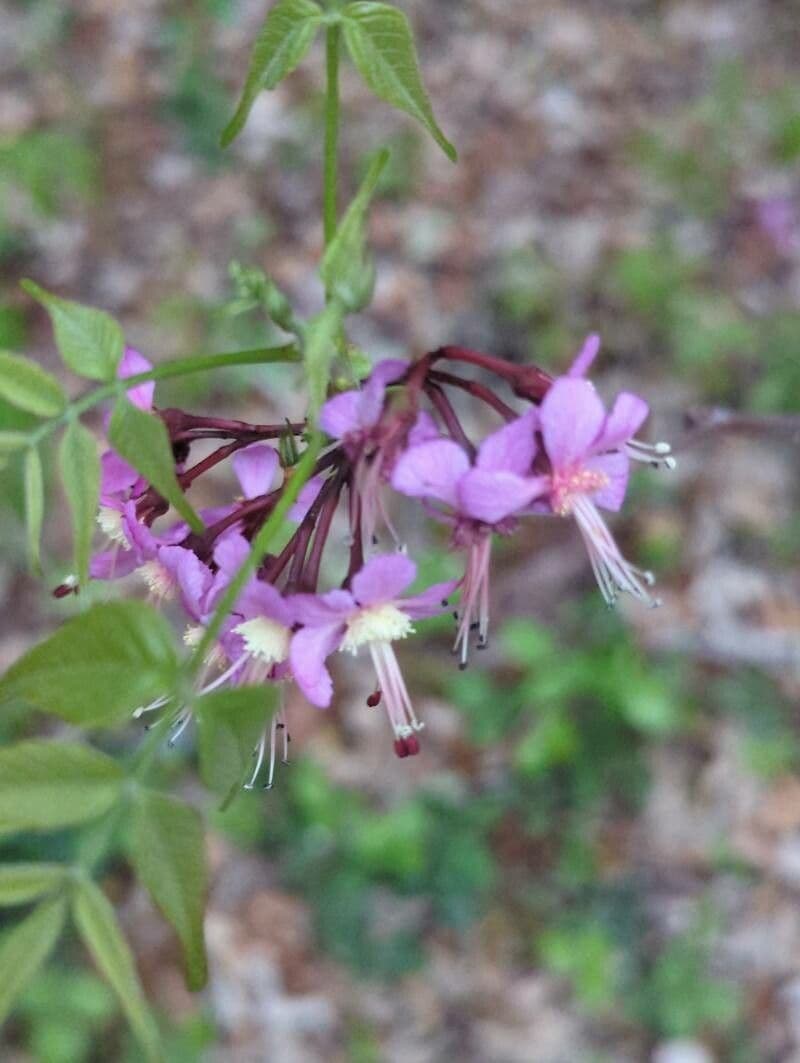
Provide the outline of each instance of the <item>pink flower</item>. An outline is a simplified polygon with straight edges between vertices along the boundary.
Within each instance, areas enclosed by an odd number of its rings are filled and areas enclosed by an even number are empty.
[[[594,573],[607,604],[614,604],[619,591],[625,591],[650,604],[657,604],[646,588],[654,582],[652,575],[633,566],[623,558],[597,507],[616,512],[621,508],[626,492],[631,458],[666,464],[672,462],[666,443],[650,447],[635,440],[634,436],[649,414],[647,402],[628,392],[619,393],[609,414],[591,383],[584,377],[599,349],[599,337],[593,335],[588,338],[567,374],[554,381],[541,403],[538,420],[545,453],[550,462],[550,474],[547,480],[547,502],[555,515],[574,517],[586,545]]]
[[[488,639],[489,611],[489,574],[492,531],[508,535],[514,528],[513,518],[547,489],[547,478],[530,475],[536,452],[536,411],[532,409],[521,417],[507,424],[484,440],[473,463],[464,449],[452,440],[440,438],[411,447],[398,458],[390,481],[396,490],[406,495],[423,499],[435,518],[452,526],[454,544],[467,548],[467,559],[462,588],[460,621],[454,649],[460,650],[462,667],[466,665],[470,633],[477,618],[480,646],[485,646]]]
[[[400,545],[384,503],[383,485],[389,475],[398,450],[409,441],[417,442],[438,435],[435,426],[428,413],[419,413],[410,429],[406,417],[402,414],[387,419],[384,415],[387,387],[406,375],[410,363],[397,359],[388,359],[378,363],[363,387],[336,395],[325,403],[320,412],[320,425],[327,434],[340,442],[354,466],[353,483],[354,503],[351,508],[351,525],[354,532],[360,526],[364,541],[368,547],[376,542],[375,532],[380,521],[385,525],[396,544]],[[298,505],[294,512],[299,515],[303,511]],[[311,498],[308,484],[306,498]]]
[[[456,586],[454,582],[435,584],[418,596],[400,597],[416,576],[416,564],[402,554],[376,556],[353,577],[351,590],[333,590],[320,595],[298,594],[289,599],[296,618],[304,626],[292,636],[289,658],[294,679],[310,701],[321,708],[331,703],[333,682],[325,663],[328,656],[337,649],[355,654],[364,646],[368,649],[376,672],[378,688],[395,735],[395,750],[399,756],[414,755],[419,749],[416,733],[422,727],[415,715],[392,644],[413,634],[413,620],[436,615],[446,607],[446,599]]]

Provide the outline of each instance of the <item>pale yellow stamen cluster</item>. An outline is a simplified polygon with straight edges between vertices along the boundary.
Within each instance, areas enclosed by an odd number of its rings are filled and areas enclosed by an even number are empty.
[[[206,630],[201,624],[187,626],[183,634],[183,643],[190,649],[195,649],[200,643]],[[208,653],[205,658],[205,663],[210,666],[215,667],[223,667],[226,661],[224,651],[217,643]]]
[[[158,602],[170,600],[175,596],[175,582],[169,571],[159,561],[147,561],[136,570],[147,586],[153,598]]]
[[[403,639],[414,633],[412,622],[408,616],[390,602],[362,609],[348,620],[346,633],[341,645],[341,650],[355,654],[361,646],[379,642],[389,643],[399,639]]]
[[[96,517],[97,523],[102,531],[107,537],[112,542],[127,548],[128,544],[122,525],[122,514],[117,510],[110,507],[100,507]]]
[[[572,514],[576,498],[592,493],[606,486],[609,481],[607,475],[601,472],[583,467],[578,467],[572,470],[554,474],[552,480],[551,495],[553,510],[558,516],[568,516]]]
[[[248,654],[259,659],[269,665],[280,663],[286,660],[289,652],[290,636],[290,630],[279,622],[266,617],[257,617],[241,623],[234,628],[234,632],[240,635],[244,640]]]

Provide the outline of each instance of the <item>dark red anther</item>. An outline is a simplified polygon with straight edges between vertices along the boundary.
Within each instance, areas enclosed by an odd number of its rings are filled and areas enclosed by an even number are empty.
[[[52,596],[57,599],[62,599],[72,594],[78,595],[79,591],[79,585],[76,583],[63,583],[52,591]]]
[[[405,739],[407,752],[407,756],[415,756],[419,754],[420,750],[420,746],[418,738],[414,735],[412,735]]]
[[[402,759],[409,756],[408,740],[401,738],[397,738],[394,742],[394,750],[397,756]]]
[[[366,702],[367,706],[371,708],[377,707],[380,703],[382,698],[382,693],[380,689],[377,689],[367,697]]]

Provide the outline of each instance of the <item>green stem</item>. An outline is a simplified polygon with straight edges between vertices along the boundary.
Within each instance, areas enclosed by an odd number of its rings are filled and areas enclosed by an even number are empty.
[[[319,432],[315,432],[274,509],[253,540],[249,555],[227,587],[205,629],[204,634],[188,663],[189,677],[196,675],[219,634],[225,619],[233,609],[239,596],[248,580],[254,574],[278,532],[289,509],[310,477],[323,444],[323,435]]]
[[[338,217],[337,205],[338,195],[338,147],[340,116],[339,83],[340,49],[341,31],[338,24],[328,25],[326,37],[326,67],[327,71],[325,121],[324,174],[324,236],[326,248],[330,243],[336,232]]]
[[[30,434],[29,445],[35,446],[69,420],[79,416],[100,403],[125,393],[131,388],[141,383],[185,376],[231,366],[292,362],[300,361],[300,354],[294,344],[273,348],[260,348],[219,354],[191,356],[162,363],[145,372],[122,379],[117,379],[90,391],[70,404],[60,415],[44,423]]]

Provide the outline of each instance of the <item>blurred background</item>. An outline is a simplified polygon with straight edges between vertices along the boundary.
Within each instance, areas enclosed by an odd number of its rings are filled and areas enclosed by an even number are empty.
[[[395,760],[382,714],[366,708],[364,670],[340,668],[341,697],[329,713],[291,702],[295,758],[269,794],[244,795],[223,815],[195,779],[191,736],[163,757],[163,781],[209,810],[213,886],[207,923],[212,982],[198,998],[183,989],[176,943],[117,855],[102,869],[167,1037],[169,1061],[583,1063],[800,1061],[800,487],[800,20],[793,0],[407,0],[435,110],[462,157],[454,168],[411,122],[368,97],[350,68],[345,73],[344,189],[352,190],[369,152],[388,140],[393,160],[370,223],[379,276],[374,309],[353,322],[352,335],[374,359],[457,342],[562,370],[589,329],[605,338],[596,381],[605,396],[629,387],[652,400],[651,436],[677,445],[677,472],[639,471],[616,530],[626,555],[657,572],[662,609],[604,609],[575,529],[536,521],[497,550],[493,646],[462,674],[447,657],[448,624],[435,623],[401,655],[427,732],[421,757]],[[46,318],[18,289],[22,275],[118,316],[131,342],[152,359],[270,342],[268,327],[236,301],[229,261],[266,269],[307,313],[319,307],[321,46],[277,92],[260,96],[244,134],[225,155],[216,147],[267,5],[264,0],[0,0],[0,348],[25,352],[58,369]],[[111,993],[69,935],[0,1038],[3,1060],[63,1063],[138,1059]],[[13,467],[0,474],[0,665],[6,666],[75,607],[47,595],[69,563],[68,519],[56,484],[50,500],[45,586],[26,575],[18,477]],[[159,402],[265,421],[295,410],[290,371],[230,372],[159,391]],[[0,859],[58,858],[70,852],[68,835],[6,840]],[[30,716],[0,720],[3,742],[64,727]],[[446,540],[427,530],[425,573],[454,571]],[[124,734],[95,736],[104,749],[125,751],[142,738],[134,725]],[[23,416],[0,405],[0,428],[20,426]],[[206,490],[232,491],[224,472]]]

